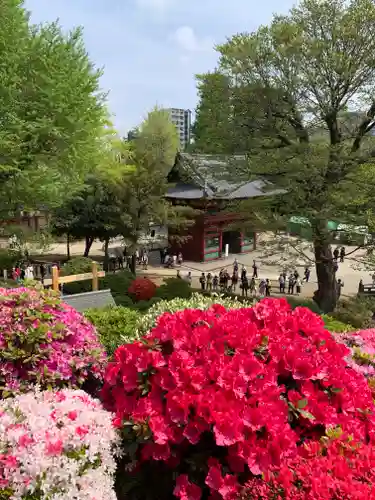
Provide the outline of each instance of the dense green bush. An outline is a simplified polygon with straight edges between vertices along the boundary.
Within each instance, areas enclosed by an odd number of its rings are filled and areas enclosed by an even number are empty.
[[[364,329],[374,326],[373,315],[375,311],[375,298],[369,297],[352,297],[348,299],[340,301],[335,311],[329,314],[334,318],[344,323],[353,325],[354,329]]]
[[[175,298],[182,298],[186,299],[190,298],[192,294],[192,290],[190,284],[186,280],[178,278],[169,278],[164,280],[164,282],[157,290],[155,295],[163,300],[171,300]]]
[[[0,288],[16,288],[20,286],[16,281],[10,279],[8,280],[4,280],[0,279]]]
[[[13,251],[9,251],[8,249],[0,249],[0,270],[2,271],[4,270],[11,271],[12,268],[16,266],[16,265],[22,258],[21,254],[17,252]]]
[[[313,312],[320,315],[323,314],[321,310],[314,300],[310,299],[296,297],[287,295],[285,297],[288,302],[292,308],[293,310],[297,307],[305,307],[309,309]]]
[[[136,331],[138,323],[140,319],[140,313],[135,310],[120,306],[97,309],[93,309],[87,310],[84,314],[87,319],[96,327],[101,342],[105,348],[108,355],[112,355],[118,346],[124,343],[133,341],[137,336]]]
[[[90,273],[92,270],[92,266],[93,260],[87,257],[74,257],[65,263],[61,268],[60,273],[62,276],[66,276],[78,274]]]
[[[322,319],[324,320],[325,328],[331,332],[340,333],[342,333],[355,330],[355,328],[351,325],[344,323],[329,315],[322,315]]]

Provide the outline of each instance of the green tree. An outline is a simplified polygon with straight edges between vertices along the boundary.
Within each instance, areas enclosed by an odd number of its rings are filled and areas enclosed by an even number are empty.
[[[166,201],[165,196],[167,188],[167,176],[174,163],[179,143],[177,131],[170,119],[168,112],[155,108],[149,114],[139,128],[134,140],[127,143],[128,153],[125,161],[129,167],[125,172],[122,179],[118,184],[117,198],[122,200],[122,211],[129,216],[130,222],[122,234],[125,240],[129,243],[133,250],[137,248],[141,236],[148,233],[153,224],[160,224],[180,229],[191,223],[194,212],[187,207],[173,206]]]
[[[375,126],[374,78],[375,74],[375,4],[370,0],[304,0],[284,16],[276,15],[269,26],[262,26],[253,33],[236,35],[218,48],[220,55],[220,71],[236,83],[237,87],[247,89],[244,105],[254,125],[251,131],[251,154],[249,160],[249,174],[254,177],[262,176],[273,182],[273,186],[285,192],[267,199],[254,200],[241,208],[252,214],[253,222],[263,229],[285,230],[287,220],[294,215],[308,219],[312,232],[313,254],[318,280],[318,288],[314,298],[325,312],[333,310],[337,300],[337,287],[331,248],[332,235],[326,221],[335,220],[344,223],[367,224],[369,220],[366,210],[360,214],[349,202],[352,191],[346,191],[348,178],[354,179],[363,159],[368,159],[373,140],[368,134]],[[348,110],[357,111],[356,121]]]
[[[105,105],[105,96],[100,92],[99,83],[101,72],[95,69],[86,52],[80,29],[73,30],[70,34],[64,35],[57,23],[37,27],[30,25],[28,16],[20,0],[1,0],[0,33],[0,44],[2,59],[0,69],[1,91],[0,96],[1,116],[0,139],[0,218],[6,219],[9,212],[17,210],[21,206],[26,210],[38,209],[42,205],[48,208],[57,204],[67,195],[80,185],[89,171],[94,167],[103,144],[103,136],[108,115]]]

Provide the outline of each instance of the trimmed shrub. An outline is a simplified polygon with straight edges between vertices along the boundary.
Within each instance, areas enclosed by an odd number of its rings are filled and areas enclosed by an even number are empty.
[[[80,274],[91,273],[93,260],[90,258],[80,256],[82,257],[74,257],[65,263],[61,268],[60,273],[62,276],[66,276]]]
[[[350,325],[346,324],[328,315],[322,315],[322,318],[324,322],[325,326],[325,328],[331,332],[340,333],[342,333],[355,330],[354,329],[352,325]]]
[[[112,426],[110,413],[106,412],[98,401],[92,399],[84,391],[65,390],[57,392],[32,392],[9,399],[0,402],[0,499],[15,499],[44,500],[48,499],[117,500],[113,487],[113,477],[116,467],[113,455],[119,440]]]
[[[309,309],[313,312],[320,315],[322,314],[322,312],[318,305],[315,301],[311,299],[301,298],[290,296],[286,296],[285,298],[290,305],[292,309],[296,308],[297,307],[305,307]]]
[[[189,299],[192,294],[190,283],[183,279],[177,278],[170,278],[164,280],[164,284],[157,288],[156,292],[156,296],[163,300],[171,300],[177,298]]]
[[[128,289],[128,292],[135,302],[143,301],[147,301],[154,297],[156,291],[156,287],[155,283],[146,277],[138,278],[133,280]]]
[[[232,500],[242,493],[244,484],[250,486],[249,498],[265,499],[278,498],[331,498],[324,489],[322,497],[311,495],[304,482],[297,484],[301,492],[300,496],[288,497],[288,467],[291,461],[298,466],[331,437],[341,436],[344,444],[349,435],[352,443],[365,443],[372,447],[374,442],[375,408],[371,392],[364,377],[347,366],[345,357],[350,353],[346,346],[337,342],[325,328],[322,319],[306,308],[291,309],[286,300],[264,299],[252,308],[229,310],[217,305],[205,311],[187,309],[174,314],[163,314],[155,328],[140,341],[119,347],[106,371],[103,398],[106,407],[115,412],[115,425],[123,432],[125,456],[120,468],[132,471],[129,498],[168,500],[174,495],[181,499],[197,500],[204,498]],[[273,473],[281,484],[276,496],[268,495],[268,480]],[[333,469],[333,477],[326,463],[323,469],[325,485],[330,481],[334,484],[341,471]],[[126,485],[129,478],[124,473],[119,499],[126,498]],[[331,464],[341,457],[339,448],[331,450]],[[373,463],[372,459],[358,473],[365,478]],[[371,499],[371,482],[362,487]],[[254,481],[260,482],[255,490]]]
[[[374,326],[373,317],[375,310],[375,303],[374,298],[368,297],[353,297],[349,299],[340,301],[335,311],[329,314],[330,316],[344,323],[350,324],[356,329],[369,328]]]
[[[101,380],[106,358],[105,353],[98,340],[95,328],[84,317],[69,306],[61,302],[60,298],[52,292],[35,289],[19,288],[15,289],[0,289],[0,398],[29,390],[32,385],[39,384],[42,388],[77,387],[82,387],[89,375]]]
[[[158,318],[167,312],[172,313],[186,309],[194,309],[205,310],[210,308],[214,304],[218,304],[224,307],[234,309],[245,307],[250,307],[250,303],[238,301],[236,297],[232,298],[226,298],[222,295],[213,294],[208,297],[198,293],[193,293],[190,299],[177,298],[167,301],[165,300],[157,303],[151,307],[145,315],[140,318],[137,331],[138,335],[142,336],[156,326]]]
[[[125,307],[118,306],[99,309],[90,309],[84,313],[85,317],[96,327],[101,342],[105,348],[108,355],[112,355],[118,346],[126,342],[131,342],[138,338],[136,331],[137,325],[141,316],[137,311],[129,309]]]

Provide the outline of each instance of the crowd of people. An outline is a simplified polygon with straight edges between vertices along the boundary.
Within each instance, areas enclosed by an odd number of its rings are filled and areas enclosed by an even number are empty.
[[[233,268],[231,273],[225,268],[221,269],[217,275],[210,272],[202,272],[199,278],[200,287],[202,291],[215,292],[227,292],[236,293],[238,289],[241,291],[242,296],[260,296],[262,297],[271,296],[272,285],[269,278],[258,278],[259,268],[257,263],[254,259],[252,266],[252,273],[250,277],[244,264],[241,268],[236,258],[233,263]],[[282,272],[278,279],[278,291],[282,294],[300,294],[302,291],[302,285],[309,282],[311,271],[307,266],[301,279],[299,272],[295,269],[292,273]],[[192,277],[190,272],[183,278],[179,269],[176,277],[184,279],[191,283]]]

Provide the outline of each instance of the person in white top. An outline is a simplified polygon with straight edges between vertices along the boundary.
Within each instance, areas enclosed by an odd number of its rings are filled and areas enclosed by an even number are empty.
[[[35,279],[34,278],[34,270],[32,265],[29,265],[25,270],[25,278],[31,280]]]

